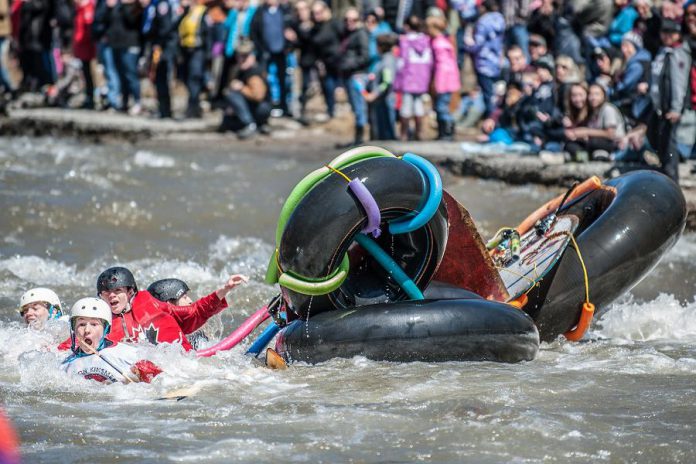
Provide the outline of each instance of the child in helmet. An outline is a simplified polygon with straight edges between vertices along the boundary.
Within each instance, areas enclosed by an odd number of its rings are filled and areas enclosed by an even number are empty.
[[[44,327],[46,321],[50,319],[58,319],[62,316],[61,303],[56,293],[48,288],[43,288],[39,287],[28,290],[21,297],[18,312],[28,326],[36,329],[40,329]]]
[[[79,299],[72,307],[70,320],[71,326],[71,347],[73,354],[66,358],[62,365],[62,369],[67,373],[83,376],[84,378],[106,383],[122,382],[126,383],[143,381],[148,383],[163,370],[151,362],[144,360],[138,360],[136,351],[133,347],[108,340],[106,336],[110,331],[112,319],[111,307],[101,299],[93,297]]]
[[[188,306],[194,303],[189,294],[190,289],[186,282],[176,278],[162,279],[152,283],[148,286],[147,291],[155,298],[160,301],[170,303],[176,306]],[[203,328],[186,335],[186,337],[195,350],[202,348],[204,342],[210,341]]]

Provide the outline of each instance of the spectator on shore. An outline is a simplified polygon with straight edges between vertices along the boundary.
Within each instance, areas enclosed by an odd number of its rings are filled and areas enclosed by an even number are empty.
[[[37,92],[43,87],[55,83],[55,78],[54,62],[52,53],[53,35],[53,29],[50,22],[54,19],[53,10],[50,0],[22,0],[20,5],[18,43],[23,76],[21,86],[24,91]]]
[[[672,178],[675,182],[679,181],[678,169],[679,159],[677,144],[676,132],[684,107],[689,79],[691,57],[682,43],[681,24],[673,20],[663,19],[660,33],[663,46],[658,54],[652,62],[650,94],[654,110],[648,125],[647,135],[651,145],[655,148],[660,159],[662,172]]]
[[[341,78],[343,82],[355,120],[354,136],[353,141],[341,147],[361,145],[364,141],[364,133],[367,122],[367,106],[363,96],[367,79],[367,72],[369,64],[369,37],[367,32],[362,26],[358,9],[350,8],[344,13],[344,31],[341,37],[339,69]]]
[[[495,99],[493,85],[500,75],[503,47],[503,37],[505,29],[505,21],[498,9],[497,0],[485,0],[481,3],[480,10],[481,16],[477,19],[473,37],[465,38],[465,49],[474,56],[474,66],[479,86],[483,95],[485,106],[485,112],[484,117],[488,117],[492,112],[495,106]]]
[[[202,115],[200,104],[200,95],[205,85],[205,68],[211,46],[211,22],[208,16],[206,4],[196,3],[188,9],[182,17],[179,25],[180,65],[178,76],[185,84],[189,95],[185,117],[201,119]]]
[[[504,81],[508,84],[515,82],[522,85],[523,79],[523,75],[531,70],[529,63],[526,57],[525,52],[522,48],[516,45],[512,45],[507,52],[507,65],[502,76]]]
[[[287,98],[287,91],[286,80],[287,76],[286,37],[286,29],[290,28],[289,17],[290,12],[286,9],[287,4],[281,5],[278,0],[265,0],[264,4],[255,12],[250,28],[250,37],[254,44],[259,64],[267,74],[272,63],[275,67],[280,91],[278,102],[274,102],[285,116],[290,115]]]
[[[424,96],[429,90],[433,66],[432,52],[429,38],[421,32],[421,20],[413,15],[404,26],[404,32],[399,39],[399,61],[395,83],[395,89],[403,94],[400,109],[401,139],[406,140],[410,139],[421,140],[422,133],[422,119],[425,115]],[[410,121],[414,121],[413,137],[411,137]]]
[[[74,57],[80,60],[85,86],[84,85],[85,98],[81,108],[90,109],[94,109],[94,81],[92,75],[91,68],[92,62],[96,56],[96,48],[92,38],[92,31],[95,14],[95,0],[76,0],[75,5],[74,28],[72,46]]]
[[[558,25],[558,8],[555,0],[542,0],[540,5],[532,11],[529,16],[529,20],[526,25],[529,34],[534,34],[543,37],[551,50],[555,55],[555,40],[557,35]],[[527,55],[529,61],[528,50],[528,42],[527,47],[523,49]]]
[[[645,49],[650,53],[652,57],[656,56],[661,46],[660,36],[661,18],[659,11],[653,4],[653,0],[634,0],[633,5],[639,15],[634,22],[634,31],[642,37]]]
[[[398,42],[398,37],[394,34],[383,34],[377,37],[377,45],[381,58],[370,75],[365,96],[368,106],[370,129],[370,139],[375,140],[396,140],[395,126],[396,122],[395,101],[393,86],[397,67],[393,49]]]
[[[690,51],[691,59],[691,68],[689,74],[689,82],[687,88],[687,99],[680,124],[680,131],[684,133],[679,135],[683,135],[684,148],[683,152],[692,159],[696,159],[696,1],[690,0],[685,5],[684,28],[686,36],[684,45]],[[692,168],[692,173],[696,172],[696,168]],[[689,127],[686,126],[690,123]]]
[[[567,97],[568,92],[571,85],[582,81],[582,75],[581,71],[575,62],[569,57],[565,55],[559,55],[555,61],[556,97],[556,106],[561,114],[565,114]]]
[[[235,50],[237,45],[241,40],[249,38],[251,26],[251,22],[257,9],[256,5],[251,5],[249,0],[225,0],[225,5],[229,10],[223,26],[225,32],[224,51],[224,58],[223,67],[218,85],[219,93],[215,98],[221,98],[224,91],[229,83],[229,72],[236,61],[234,57]]]
[[[120,108],[120,100],[121,86],[119,77],[114,60],[113,48],[109,40],[111,23],[107,22],[106,13],[106,0],[96,0],[95,12],[95,16],[92,28],[92,38],[96,45],[97,58],[103,69],[103,77],[105,81],[106,87],[105,91],[101,91],[101,110],[117,109]]]
[[[427,17],[426,22],[427,31],[431,38],[431,45],[434,58],[434,68],[433,81],[435,92],[435,110],[437,115],[438,133],[438,140],[454,140],[455,122],[450,110],[452,94],[459,91],[461,87],[459,70],[457,66],[456,53],[449,37],[445,35],[447,27],[444,17]]]
[[[635,21],[639,15],[635,7],[631,4],[631,0],[614,0],[614,5],[616,12],[614,18],[609,26],[608,36],[610,43],[616,48],[620,47],[623,38],[625,34],[633,29]]]
[[[190,5],[190,0],[182,0],[178,2],[174,0],[140,0],[146,9],[145,13],[146,21],[143,27],[143,31],[152,46],[151,56],[152,65],[155,70],[154,77],[160,118],[172,118],[171,92],[170,87],[176,61],[177,48],[179,39],[178,26],[186,10]]]
[[[622,39],[621,48],[624,60],[624,67],[617,75],[616,83],[611,91],[611,100],[622,112],[627,118],[632,126],[649,107],[649,97],[638,92],[638,86],[642,82],[649,84],[652,58],[647,50],[643,48],[643,42],[641,36],[633,32],[627,32]]]
[[[4,94],[9,93],[14,93],[15,90],[11,82],[4,57],[8,56],[8,52],[10,45],[12,26],[10,18],[10,5],[9,0],[0,0],[0,106],[2,108],[4,99]],[[0,107],[0,112],[3,110]]]
[[[614,52],[610,49],[606,49],[601,47],[596,47],[593,51],[592,55],[596,72],[594,78],[591,82],[599,83],[606,88],[611,88],[614,84],[615,76],[621,63],[619,59],[614,56]]]
[[[564,97],[564,110],[561,125],[550,128],[547,133],[550,142],[555,142],[560,147],[568,143],[574,143],[574,134],[571,130],[581,127],[586,126],[589,116],[588,93],[588,88],[586,82],[577,82],[569,85],[568,89]],[[578,161],[577,152],[572,156],[571,160]]]
[[[618,148],[618,141],[625,136],[626,132],[623,118],[619,110],[612,103],[608,102],[605,87],[596,83],[589,86],[588,97],[589,116],[585,127],[577,127],[566,130],[566,136],[569,141],[566,145],[566,149],[575,160],[594,159],[609,161],[611,153]]]
[[[119,79],[121,93],[120,110],[124,112],[128,112],[132,115],[138,115],[142,113],[140,84],[137,66],[140,53],[141,38],[140,27],[142,16],[142,10],[139,4],[132,0],[105,0],[104,9],[98,12],[104,16],[98,19],[106,24],[105,34],[113,52],[114,63]],[[133,105],[129,110],[129,101],[132,96]]]
[[[292,32],[289,34],[293,47],[298,50],[299,55],[299,59],[298,63],[301,71],[301,88],[299,97],[300,109],[300,114],[298,120],[302,125],[309,125],[309,120],[307,116],[306,109],[309,96],[310,87],[316,78],[318,81],[317,56],[317,52],[314,48],[312,42],[312,33],[314,26],[311,15],[310,4],[304,0],[299,0],[295,5],[294,15],[291,22],[291,28]]]
[[[373,72],[378,63],[381,59],[381,54],[378,49],[377,40],[378,36],[392,33],[392,29],[387,22],[383,20],[383,11],[380,7],[376,9],[368,12],[365,18],[365,28],[369,35],[369,64],[368,71]]]
[[[236,63],[230,75],[231,81],[225,93],[227,105],[220,128],[223,132],[227,130],[235,131],[239,139],[246,139],[255,135],[258,130],[268,131],[267,123],[271,110],[268,93],[268,88],[263,71],[257,62],[253,44],[250,40],[244,40],[239,42],[235,53]]]
[[[339,83],[339,63],[342,58],[340,53],[341,41],[341,25],[337,20],[333,19],[331,10],[326,3],[321,0],[317,0],[312,3],[311,9],[314,26],[311,40],[318,57],[317,66],[327,109],[327,116],[332,119],[335,115],[335,90]]]
[[[500,0],[500,9],[505,21],[506,26],[505,37],[506,46],[509,47],[515,45],[519,46],[522,50],[528,50],[529,44],[529,32],[527,26],[530,17],[531,7],[530,9],[531,0]],[[527,53],[527,58],[530,58]]]
[[[530,98],[525,92],[523,81],[513,81],[507,85],[502,104],[500,108],[496,109],[490,117],[483,120],[481,127],[484,134],[480,140],[492,143],[501,143],[507,145],[511,144],[516,141],[521,140],[521,135],[526,105]]]
[[[553,57],[550,53],[547,44],[546,39],[540,35],[532,34],[529,39],[529,53],[530,59],[532,63],[541,59],[549,60],[553,63]]]

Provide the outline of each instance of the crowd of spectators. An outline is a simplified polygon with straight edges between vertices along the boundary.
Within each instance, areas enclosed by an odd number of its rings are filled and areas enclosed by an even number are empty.
[[[328,118],[335,117],[335,89],[343,87],[354,117],[355,135],[347,145],[363,144],[368,126],[370,139],[421,139],[430,114],[435,115],[439,140],[452,140],[458,122],[482,129],[481,142],[520,146],[531,152],[565,152],[572,161],[607,159],[640,161],[646,149],[658,155],[663,172],[677,180],[679,159],[693,157],[696,121],[696,2],[689,0],[360,0],[358,6],[330,5],[321,0],[95,0],[0,0],[0,91],[6,100],[26,91],[44,94],[48,104],[67,106],[76,81],[82,85],[82,108],[142,114],[141,80],[150,79],[156,91],[159,118],[173,117],[171,93],[175,77],[184,84],[189,95],[184,118],[201,118],[203,97],[224,114],[220,130],[234,130],[242,139],[267,130],[270,116],[294,117],[308,125],[308,100],[321,89]],[[14,84],[8,73],[8,57],[17,56],[22,80]]]

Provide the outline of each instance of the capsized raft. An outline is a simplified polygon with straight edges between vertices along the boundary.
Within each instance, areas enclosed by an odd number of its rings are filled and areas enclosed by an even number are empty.
[[[552,340],[562,334],[577,333],[591,298],[600,313],[609,303],[639,282],[679,238],[686,219],[685,201],[679,187],[661,173],[635,171],[603,184],[595,177],[538,209],[516,228],[507,229],[485,244],[465,208],[444,191],[437,169],[425,160],[410,153],[400,158],[379,147],[361,147],[345,153],[305,178],[292,192],[282,210],[276,235],[277,248],[270,262],[266,281],[280,284],[284,317],[275,319],[283,327],[276,340],[276,350],[289,361],[320,362],[336,357],[365,356],[374,360],[435,362],[465,360],[516,362],[535,358],[540,340]]]

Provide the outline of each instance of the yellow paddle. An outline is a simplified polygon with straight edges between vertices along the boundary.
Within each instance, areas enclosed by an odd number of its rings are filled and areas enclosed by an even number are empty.
[[[125,374],[121,369],[116,366],[105,357],[103,356],[95,349],[90,345],[89,345],[83,340],[77,337],[76,336],[76,340],[83,351],[98,357],[115,370],[122,376],[126,379],[126,383],[139,382],[139,380],[134,380],[130,377]]]

